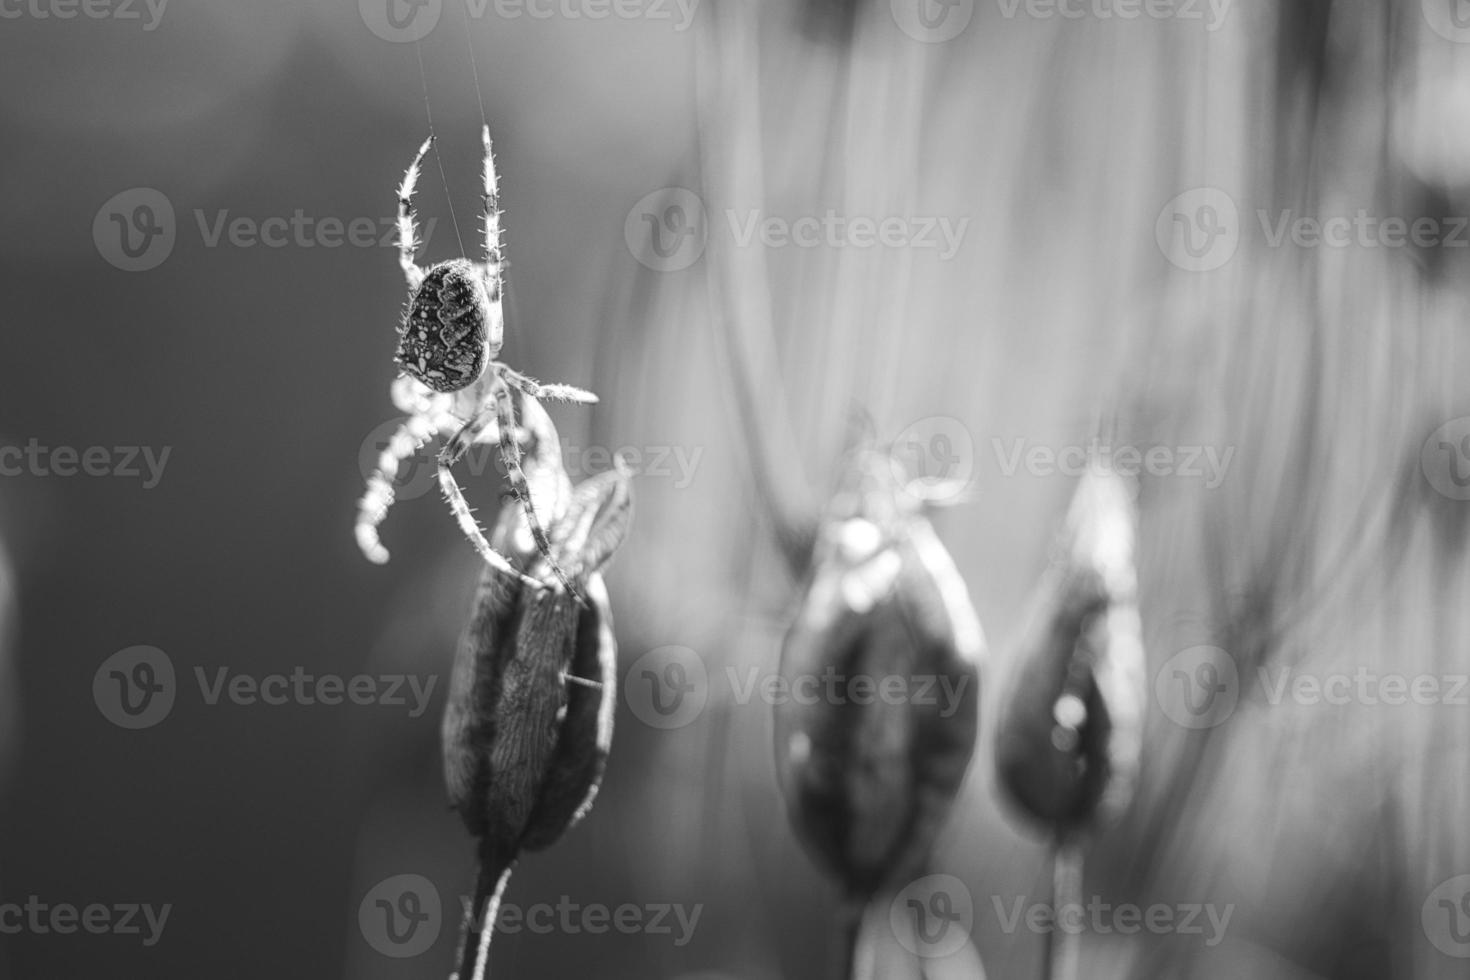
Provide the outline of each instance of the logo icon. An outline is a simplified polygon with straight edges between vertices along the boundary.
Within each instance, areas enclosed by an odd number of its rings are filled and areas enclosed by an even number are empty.
[[[1470,958],[1470,873],[1450,878],[1435,888],[1424,902],[1421,911],[1421,920],[1424,932],[1436,949],[1449,956],[1459,958]]]
[[[953,39],[965,30],[973,17],[975,6],[974,0],[890,0],[890,8],[893,19],[900,29],[911,38],[923,43],[941,43]]]
[[[430,948],[438,938],[442,924],[442,904],[438,890],[428,878],[416,874],[401,874],[383,880],[367,892],[359,906],[358,921],[363,936],[372,948],[388,957],[403,958],[418,956]]]
[[[1470,500],[1470,416],[1461,416],[1442,425],[1427,438],[1421,448],[1421,470],[1434,490],[1448,498],[1461,501]]]
[[[703,254],[708,238],[707,216],[702,200],[693,192],[683,188],[671,187],[655,191],[641,198],[628,213],[624,226],[625,241],[629,250],[642,265],[659,272],[680,271],[694,264]]]
[[[974,905],[972,896],[962,881],[952,875],[936,874],[918,879],[899,892],[890,904],[889,917],[893,934],[900,944],[911,953],[925,959],[949,957],[966,947],[974,927]]]
[[[1238,210],[1231,196],[1216,188],[1196,188],[1178,195],[1165,205],[1157,218],[1155,227],[1156,241],[1162,253],[1173,264],[1184,271],[1205,272],[1221,268],[1234,256],[1240,241],[1241,229]]]
[[[1447,40],[1457,43],[1470,43],[1470,0],[1422,0],[1421,5],[1424,18],[1434,32]]]
[[[391,42],[416,42],[428,35],[436,27],[442,12],[442,0],[359,0],[358,4],[362,20],[372,33],[383,40]]]
[[[425,451],[422,444],[400,459],[393,484],[395,500],[411,500],[421,496],[436,484],[437,477],[437,460]],[[412,436],[398,433],[404,418],[396,418],[383,423],[374,428],[362,442],[359,452],[359,467],[365,482],[377,472],[381,458],[394,444],[395,439],[412,440]]]
[[[662,646],[647,652],[632,664],[626,675],[623,687],[625,699],[635,716],[651,727],[668,730],[681,728],[693,722],[702,712],[708,700],[709,691],[708,674],[702,658],[691,648],[680,646]]]
[[[974,443],[970,432],[959,419],[943,416],[932,416],[917,421],[899,434],[890,447],[890,458],[895,475],[906,491],[918,500],[933,501],[951,500],[967,488],[973,476],[975,461]]]
[[[93,682],[93,697],[98,709],[107,720],[124,729],[137,730],[151,727],[163,721],[171,711],[177,692],[174,668],[168,655],[154,646],[139,645],[126,648],[109,656],[95,672]]]
[[[1155,678],[1155,693],[1161,709],[1166,716],[1180,726],[1191,729],[1211,728],[1223,723],[1233,714],[1240,696],[1239,672],[1233,657],[1221,648],[1204,645],[1188,648],[1174,655],[1162,667]]]
[[[152,188],[136,187],[118,193],[103,204],[94,217],[93,238],[99,253],[109,264],[123,271],[132,272],[148,271],[162,264],[172,252],[176,238],[176,221],[172,204],[163,193]]]

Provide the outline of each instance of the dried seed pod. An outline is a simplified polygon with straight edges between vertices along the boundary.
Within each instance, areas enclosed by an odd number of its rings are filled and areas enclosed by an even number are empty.
[[[538,512],[544,515],[553,556],[587,597],[585,606],[564,591],[531,538],[519,503],[504,508],[494,534],[493,546],[544,587],[536,588],[487,564],[483,572],[475,609],[456,658],[443,725],[445,775],[451,802],[479,843],[479,874],[460,958],[459,978],[483,977],[498,901],[519,852],[547,848],[588,811],[595,797],[610,746],[615,698],[615,644],[607,594],[599,572],[626,532],[631,513],[629,475],[621,466],[571,488],[560,462],[560,450],[552,424],[534,398],[522,398],[522,420],[536,443],[524,466]]]
[[[917,502],[900,489],[889,458],[862,451],[856,458],[849,487],[835,497],[817,545],[812,576],[782,651],[781,674],[793,696],[777,703],[774,715],[776,767],[790,820],[810,854],[842,883],[850,899],[865,899],[884,886],[920,871],[970,763],[978,724],[978,665],[984,650],[983,633],[961,577]],[[798,696],[803,689],[816,690],[817,697]]]
[[[1138,771],[1146,690],[1135,564],[1137,533],[1136,482],[1094,465],[1081,479],[1068,513],[1057,560],[1043,580],[1021,646],[1019,671],[1001,710],[996,741],[997,770],[1003,787],[1026,815],[1062,837],[1117,815],[1130,802]]]

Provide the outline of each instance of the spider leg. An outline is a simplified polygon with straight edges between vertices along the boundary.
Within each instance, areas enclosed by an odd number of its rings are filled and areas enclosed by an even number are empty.
[[[415,207],[412,200],[421,169],[421,162],[433,140],[432,134],[421,146],[398,188],[397,238],[400,256],[400,264],[410,289],[415,291],[422,282],[424,273],[414,259],[419,246]]]
[[[394,484],[403,460],[409,458],[441,429],[429,414],[415,414],[406,419],[395,432],[381,453],[375,471],[368,479],[365,492],[359,503],[355,532],[359,548],[368,560],[377,564],[385,564],[389,559],[389,552],[381,543],[377,529],[384,520],[395,498]]]
[[[562,519],[567,529],[563,541],[563,553],[577,555],[576,563],[567,569],[571,577],[576,578],[597,571],[606,563],[625,536],[631,520],[632,500],[630,484],[631,472],[620,456],[615,462],[615,469],[598,474],[576,487]]]
[[[538,589],[545,587],[542,583],[512,567],[507,559],[490,545],[474,517],[452,472],[451,468],[492,423],[497,423],[502,454],[507,444],[515,448],[516,441],[513,418],[508,425],[499,417],[497,407],[487,406],[473,418],[462,426],[440,451],[438,458],[438,473],[441,489],[460,528],[484,561],[500,572],[518,579],[523,583]]]
[[[574,386],[556,383],[542,383],[502,365],[502,372],[507,382],[529,396],[536,398],[572,402],[582,404],[594,404],[599,400],[596,394]]]
[[[503,260],[501,245],[500,213],[498,193],[498,179],[494,164],[490,135],[488,126],[482,126],[482,141],[484,154],[483,167],[483,211],[485,259],[487,277],[498,285]]]
[[[535,545],[568,594],[581,605],[584,600],[556,559],[546,533],[535,510],[531,495],[521,463],[521,452],[513,436],[516,423],[510,388],[506,383],[496,383],[494,388],[500,432],[501,453],[512,491],[520,502]]]

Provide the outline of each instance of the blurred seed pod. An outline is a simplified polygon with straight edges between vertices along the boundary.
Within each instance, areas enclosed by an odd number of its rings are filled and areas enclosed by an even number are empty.
[[[793,827],[811,856],[842,883],[850,899],[865,899],[887,885],[913,877],[924,865],[970,762],[978,727],[978,666],[984,651],[983,633],[961,577],[916,500],[901,491],[890,459],[865,450],[855,456],[848,486],[835,496],[819,535],[812,572],[797,617],[784,641],[780,673],[791,695],[774,708],[775,761],[779,782]]]
[[[496,907],[518,853],[550,846],[592,807],[611,743],[615,701],[616,648],[607,593],[599,572],[625,534],[631,514],[629,475],[621,466],[571,488],[560,462],[560,447],[550,420],[533,398],[522,399],[522,421],[536,442],[524,468],[555,557],[588,599],[584,607],[562,589],[531,540],[521,505],[513,502],[502,510],[491,541],[517,568],[546,585],[540,590],[486,565],[473,612],[456,656],[442,729],[445,775],[451,803],[479,843],[479,873],[457,974],[464,980],[483,975]]]
[[[996,762],[1001,785],[1026,816],[1063,836],[1119,815],[1131,800],[1139,768],[1146,689],[1135,557],[1137,537],[1136,482],[1093,465],[1082,478],[1070,506],[1054,564],[1044,577],[1023,635],[1018,673],[1001,706],[996,741]]]

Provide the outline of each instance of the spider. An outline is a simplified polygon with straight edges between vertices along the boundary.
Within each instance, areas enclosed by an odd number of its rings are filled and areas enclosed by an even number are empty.
[[[495,359],[503,346],[502,269],[498,191],[488,126],[482,129],[485,261],[454,258],[423,269],[414,261],[419,245],[413,198],[423,158],[434,141],[432,133],[420,147],[398,190],[397,236],[401,266],[410,291],[409,304],[398,331],[399,339],[395,360],[403,371],[391,389],[396,406],[409,415],[382,453],[359,506],[356,531],[359,547],[370,561],[381,564],[389,557],[376,532],[394,499],[393,484],[401,463],[436,434],[447,440],[437,456],[439,484],[463,533],[486,562],[534,587],[546,588],[548,584],[517,570],[489,544],[467,504],[451,469],[475,443],[496,438],[514,497],[520,501],[534,544],[563,588],[580,602],[582,598],[553,556],[549,540],[534,509],[522,464],[511,387],[525,396],[595,404],[597,395],[566,384],[542,384]]]

